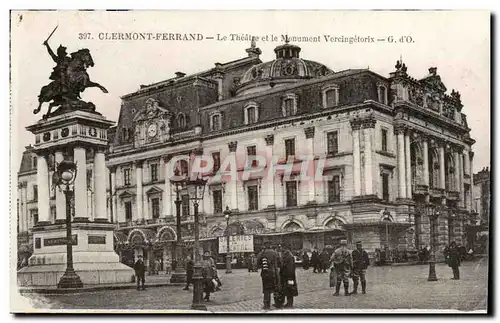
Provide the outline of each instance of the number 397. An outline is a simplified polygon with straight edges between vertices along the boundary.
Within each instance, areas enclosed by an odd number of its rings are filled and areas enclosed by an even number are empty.
[[[91,39],[91,33],[79,33],[78,35],[78,39],[81,40],[87,40]]]

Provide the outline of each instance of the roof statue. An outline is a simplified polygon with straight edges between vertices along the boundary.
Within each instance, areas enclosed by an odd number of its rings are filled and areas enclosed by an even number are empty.
[[[95,104],[81,100],[80,94],[87,88],[92,87],[96,87],[105,93],[109,92],[101,85],[91,81],[87,72],[87,68],[95,65],[88,49],[81,49],[68,55],[65,47],[60,45],[57,50],[57,54],[55,54],[49,45],[48,41],[57,28],[57,26],[43,43],[52,59],[56,64],[49,78],[52,82],[42,87],[38,98],[39,106],[32,112],[36,114],[40,111],[43,103],[50,102],[47,113],[42,118],[46,118],[52,115],[70,110],[82,110],[95,111]],[[60,107],[55,113],[51,113],[53,107]]]

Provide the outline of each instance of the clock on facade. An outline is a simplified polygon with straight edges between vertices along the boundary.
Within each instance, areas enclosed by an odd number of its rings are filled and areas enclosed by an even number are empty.
[[[147,133],[149,137],[155,137],[157,133],[157,128],[156,124],[150,124],[147,130]]]

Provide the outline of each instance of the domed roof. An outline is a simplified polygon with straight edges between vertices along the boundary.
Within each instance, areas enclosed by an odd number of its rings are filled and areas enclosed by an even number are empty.
[[[246,71],[240,79],[240,83],[236,92],[238,94],[245,94],[261,90],[278,85],[283,84],[294,83],[298,80],[303,79],[318,78],[334,72],[322,64],[317,62],[299,58],[300,47],[288,43],[288,42],[275,48],[276,59],[271,61],[258,64]]]

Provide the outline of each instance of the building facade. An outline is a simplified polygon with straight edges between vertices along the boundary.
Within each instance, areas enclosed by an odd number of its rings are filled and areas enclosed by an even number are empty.
[[[253,235],[255,251],[265,242],[276,244],[288,242],[294,251],[335,247],[343,237],[351,243],[362,239],[365,248],[372,254],[378,248],[411,252],[432,244],[439,253],[452,240],[465,244],[465,227],[471,220],[473,204],[472,184],[473,143],[458,92],[453,89],[449,95],[435,67],[430,68],[428,76],[419,80],[410,77],[403,62],[398,61],[393,72],[387,78],[366,69],[335,71],[320,63],[301,58],[301,47],[286,43],[275,48],[276,59],[268,62],[260,61],[261,50],[252,43],[246,57],[226,63],[215,63],[214,68],[191,75],[178,72],[175,78],[149,85],[141,85],[138,91],[123,96],[117,125],[109,133],[109,150],[106,157],[109,178],[107,211],[110,221],[116,224],[115,239],[116,250],[126,263],[141,253],[150,261],[173,258],[172,245],[177,238],[175,199],[181,199],[182,238],[186,252],[190,252],[194,233],[193,207],[184,191],[171,185],[168,174],[177,155],[201,155],[212,156],[214,167],[206,174],[210,179],[200,206],[200,232],[203,248],[217,254],[219,236],[229,233],[235,235]],[[30,153],[26,151],[19,175],[20,237],[27,237],[35,219],[36,203],[31,197],[35,178],[25,166]],[[266,158],[266,169],[274,159],[277,166],[291,166],[291,177],[278,172],[240,176],[255,164],[247,162],[253,155]],[[227,181],[217,178],[216,173],[231,158],[241,162],[235,170],[240,179]],[[321,169],[321,179],[304,180],[298,173],[305,160],[310,160],[315,169]],[[429,203],[435,206],[434,216],[429,216],[426,207]],[[228,229],[224,215],[226,206],[231,213]],[[176,162],[182,171],[191,166]],[[31,245],[28,238],[21,243]]]

